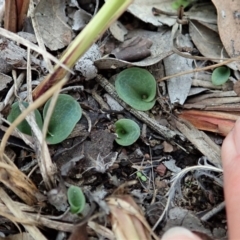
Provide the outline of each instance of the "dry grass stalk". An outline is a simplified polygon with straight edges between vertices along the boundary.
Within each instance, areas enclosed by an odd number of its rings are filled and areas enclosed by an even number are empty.
[[[0,189],[0,196],[1,200],[8,208],[15,217],[22,219],[22,222],[26,222],[26,220],[28,220],[26,216],[17,206],[7,194],[1,187]],[[24,227],[34,239],[42,240],[46,240],[46,239],[39,230],[36,226],[23,223],[22,225],[24,226]]]
[[[152,235],[154,239],[159,239],[154,232],[153,232],[145,219],[143,214],[141,210],[130,195],[122,195],[120,196],[107,198],[107,202],[110,209],[111,214],[111,218],[112,228],[114,233],[117,240],[126,240],[130,239],[141,240],[143,239],[148,240],[152,239],[151,236]]]
[[[4,153],[3,161],[0,164],[0,181],[6,186],[10,189],[20,198],[26,203],[32,206],[38,203],[38,201],[37,197],[42,195],[40,193],[32,181],[28,178],[27,178],[25,174],[20,171]]]
[[[102,236],[103,236],[108,239],[111,240],[115,240],[115,237],[113,232],[107,228],[95,222],[91,221],[89,221],[88,224],[89,227],[94,230],[94,231]]]

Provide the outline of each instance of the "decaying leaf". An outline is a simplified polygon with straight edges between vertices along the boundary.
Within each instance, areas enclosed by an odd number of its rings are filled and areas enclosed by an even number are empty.
[[[219,59],[219,60],[215,60],[215,62],[219,62],[222,57],[223,58],[230,58],[225,50],[218,33],[214,31],[202,24],[197,21],[192,20],[189,24],[189,32],[192,39],[192,40],[197,47],[201,54],[206,57]],[[237,67],[235,63],[231,63],[227,65],[229,66],[229,67],[237,71]]]
[[[38,24],[40,33],[46,46],[52,51],[60,49],[64,47],[68,46],[71,41],[72,37],[72,32],[70,27],[66,24],[65,5],[65,0],[50,0],[52,1],[45,0],[41,0],[35,9],[35,16],[37,24]]]
[[[0,72],[4,73],[8,73],[10,71],[14,68],[19,69],[26,68],[27,62],[26,64],[27,55],[26,50],[22,48],[12,41],[8,40],[4,38],[0,38],[0,53],[1,51],[0,58]],[[31,55],[31,59],[32,65],[37,65],[37,66],[41,65],[41,61],[32,56]]]
[[[198,3],[194,3],[190,10],[186,12],[186,14],[190,20],[196,20],[202,23],[212,24],[216,24],[217,22],[217,17],[214,5],[210,2],[196,2]]]
[[[141,240],[141,239],[150,240],[152,235],[155,239],[159,239],[152,231],[149,226],[145,219],[141,210],[130,195],[122,195],[120,196],[107,198],[107,202],[110,209],[111,215],[111,219],[112,229],[114,233],[117,240],[126,240],[130,239]]]
[[[171,46],[169,43],[169,40],[171,35],[171,31],[169,30],[163,30],[163,29],[158,32],[155,32],[143,30],[134,30],[129,32],[125,38],[127,40],[133,38],[137,36],[142,38],[150,40],[153,43],[150,49],[151,54],[152,55],[140,61],[132,62],[122,60],[108,57],[105,57],[96,61],[95,60],[95,65],[100,69],[111,69],[129,66],[137,66],[141,67],[153,65],[172,53]]]
[[[235,58],[233,57],[238,57],[240,54],[240,41],[237,40],[240,38],[240,2],[238,1],[232,1],[216,0],[212,0],[217,10],[218,16],[218,24],[219,34],[223,44],[226,50],[230,57]],[[240,62],[237,62],[238,70],[240,70]]]
[[[151,53],[149,49],[152,45],[152,42],[148,39],[137,36],[126,41],[116,49],[113,50],[111,54],[111,56],[114,56],[115,58],[131,62],[134,62],[139,61],[148,57],[152,54]]]
[[[149,1],[141,0],[135,0],[134,3],[129,6],[128,11],[136,17],[147,23],[151,23],[155,26],[161,26],[164,24],[171,26],[176,22],[176,18],[170,17],[166,15],[154,16],[152,12],[153,7],[164,10],[164,11],[178,14],[175,12],[177,11],[172,8],[172,3],[176,0],[168,0],[170,1],[162,0],[157,0],[159,1],[153,0],[147,0]]]
[[[191,87],[193,73],[190,74],[187,74],[183,76],[175,77],[172,78],[167,82],[168,86],[168,90],[171,102],[172,103],[176,103],[183,104],[185,101],[187,97]],[[182,57],[176,54],[174,54],[168,57],[167,57],[163,60],[164,62],[166,75],[169,76],[173,75],[180,72],[192,70],[193,69],[192,64],[193,60]],[[187,36],[181,35],[180,34],[181,39],[179,39],[180,47],[192,47],[192,44]]]

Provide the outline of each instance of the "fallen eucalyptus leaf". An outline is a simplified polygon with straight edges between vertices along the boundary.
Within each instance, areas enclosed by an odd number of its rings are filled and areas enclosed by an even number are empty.
[[[128,7],[128,11],[136,17],[140,19],[140,20],[144,22],[153,24],[153,25],[158,27],[163,25],[164,24],[171,26],[176,22],[176,18],[162,14],[158,16],[154,16],[152,12],[153,7],[164,10],[164,11],[172,13],[177,13],[177,11],[172,8],[172,4],[176,1],[174,0],[167,0],[169,1],[163,0],[157,0],[159,1],[153,0],[147,0],[149,1],[143,0],[136,0]]]
[[[158,32],[148,31],[140,29],[136,30],[130,31],[124,39],[128,40],[137,36],[146,39],[150,40],[152,43],[152,45],[150,49],[151,55],[148,57],[140,61],[131,62],[123,60],[113,58],[109,57],[105,57],[95,61],[94,63],[98,69],[112,69],[125,67],[134,66],[143,67],[152,65],[158,62],[171,54],[172,52],[171,44],[169,44],[169,40],[171,37],[171,33],[170,29],[161,28]],[[140,50],[142,49],[137,49]]]
[[[170,78],[167,82],[168,91],[171,103],[176,103],[183,104],[185,101],[188,95],[192,82],[192,78],[193,74],[191,73],[183,76],[175,77]],[[193,60],[182,57],[176,54],[170,55],[172,56],[167,57],[163,60],[165,67],[165,72],[167,76],[170,76],[176,74],[180,72],[188,71],[193,69],[192,64]],[[177,39],[179,44],[178,47],[192,47],[192,44],[188,36],[189,35],[180,35],[179,33],[178,39]]]
[[[150,48],[152,45],[152,41],[148,39],[137,36],[125,41],[121,46],[115,49],[111,52],[110,56],[114,56],[115,58],[123,60],[132,62],[139,61],[148,57],[152,55],[151,54]]]
[[[222,43],[218,33],[211,29],[210,29],[198,21],[192,20],[189,24],[189,32],[192,40],[196,46],[197,48],[203,56],[211,58],[219,58],[219,60],[214,60],[214,62],[220,62],[221,57],[222,58],[229,58],[229,57]],[[238,70],[236,62],[232,62],[227,65],[234,70]]]
[[[215,24],[217,24],[217,16],[216,14],[214,5],[209,1],[209,2],[200,2],[195,1],[195,2],[191,8],[186,13],[186,14],[190,20],[196,20],[202,23]]]
[[[35,15],[36,21],[39,27],[39,30],[45,44],[50,50],[54,51],[65,47],[69,45],[72,39],[72,31],[70,27],[66,23],[67,20],[65,12],[65,0],[50,0],[52,1],[45,0],[41,0],[38,4],[35,9]]]
[[[239,56],[240,48],[240,43],[238,40],[240,36],[239,26],[240,6],[240,2],[238,1],[232,1],[216,0],[212,0],[212,1],[216,8],[218,17],[218,25],[219,35],[221,39],[221,41],[229,56],[232,58]],[[240,61],[236,61],[235,63],[237,66],[238,70],[240,70]]]

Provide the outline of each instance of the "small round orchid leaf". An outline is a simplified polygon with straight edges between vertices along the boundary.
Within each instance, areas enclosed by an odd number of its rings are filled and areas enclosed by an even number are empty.
[[[156,82],[153,76],[147,70],[135,67],[124,70],[118,74],[115,83],[116,90],[120,98],[134,109],[142,111],[146,111],[150,109],[154,106],[155,102],[156,90]]]
[[[140,177],[143,182],[146,182],[147,181],[147,177],[143,175]]]
[[[81,213],[85,207],[86,201],[85,197],[82,191],[79,187],[75,186],[70,186],[67,192],[68,201],[70,205],[70,211],[75,214]]]
[[[223,66],[219,67],[215,69],[214,70],[212,74],[212,83],[215,85],[221,85],[225,83],[226,83],[229,78],[231,73],[230,69],[226,66]]]
[[[16,102],[12,105],[11,110],[7,118],[8,121],[12,123],[13,122],[14,122],[17,117],[21,114],[21,111],[19,107],[19,102]],[[26,120],[23,120],[17,127],[19,131],[23,133],[28,135],[32,135],[31,128]],[[36,121],[40,129],[42,129],[43,123],[41,115],[39,111],[37,110],[34,111],[35,115]],[[26,108],[30,105],[26,102],[22,102],[23,106]]]
[[[48,131],[46,139],[48,144],[56,144],[61,142],[67,138],[69,136],[76,124],[80,119],[82,115],[82,111],[80,106],[76,100],[72,97],[70,95],[64,94],[59,94],[56,104],[49,123]],[[47,111],[51,101],[51,100],[52,99],[48,100],[44,107],[43,112],[43,118],[45,118],[47,113]]]
[[[176,10],[180,8],[182,5],[184,8],[187,7],[191,2],[191,0],[177,0],[172,3],[172,8]]]
[[[139,179],[142,175],[142,173],[138,171],[136,174],[138,178],[139,176]]]
[[[140,128],[137,123],[129,119],[119,119],[115,124],[115,130],[118,136],[118,137],[116,140],[116,142],[120,145],[124,146],[128,146],[132,144],[139,138],[140,134]]]

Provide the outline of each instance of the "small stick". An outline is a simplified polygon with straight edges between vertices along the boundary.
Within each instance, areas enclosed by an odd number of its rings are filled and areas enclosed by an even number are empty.
[[[218,205],[210,211],[203,216],[201,218],[202,221],[206,221],[219,212],[223,209],[224,209],[225,205],[225,202],[224,201]]]

